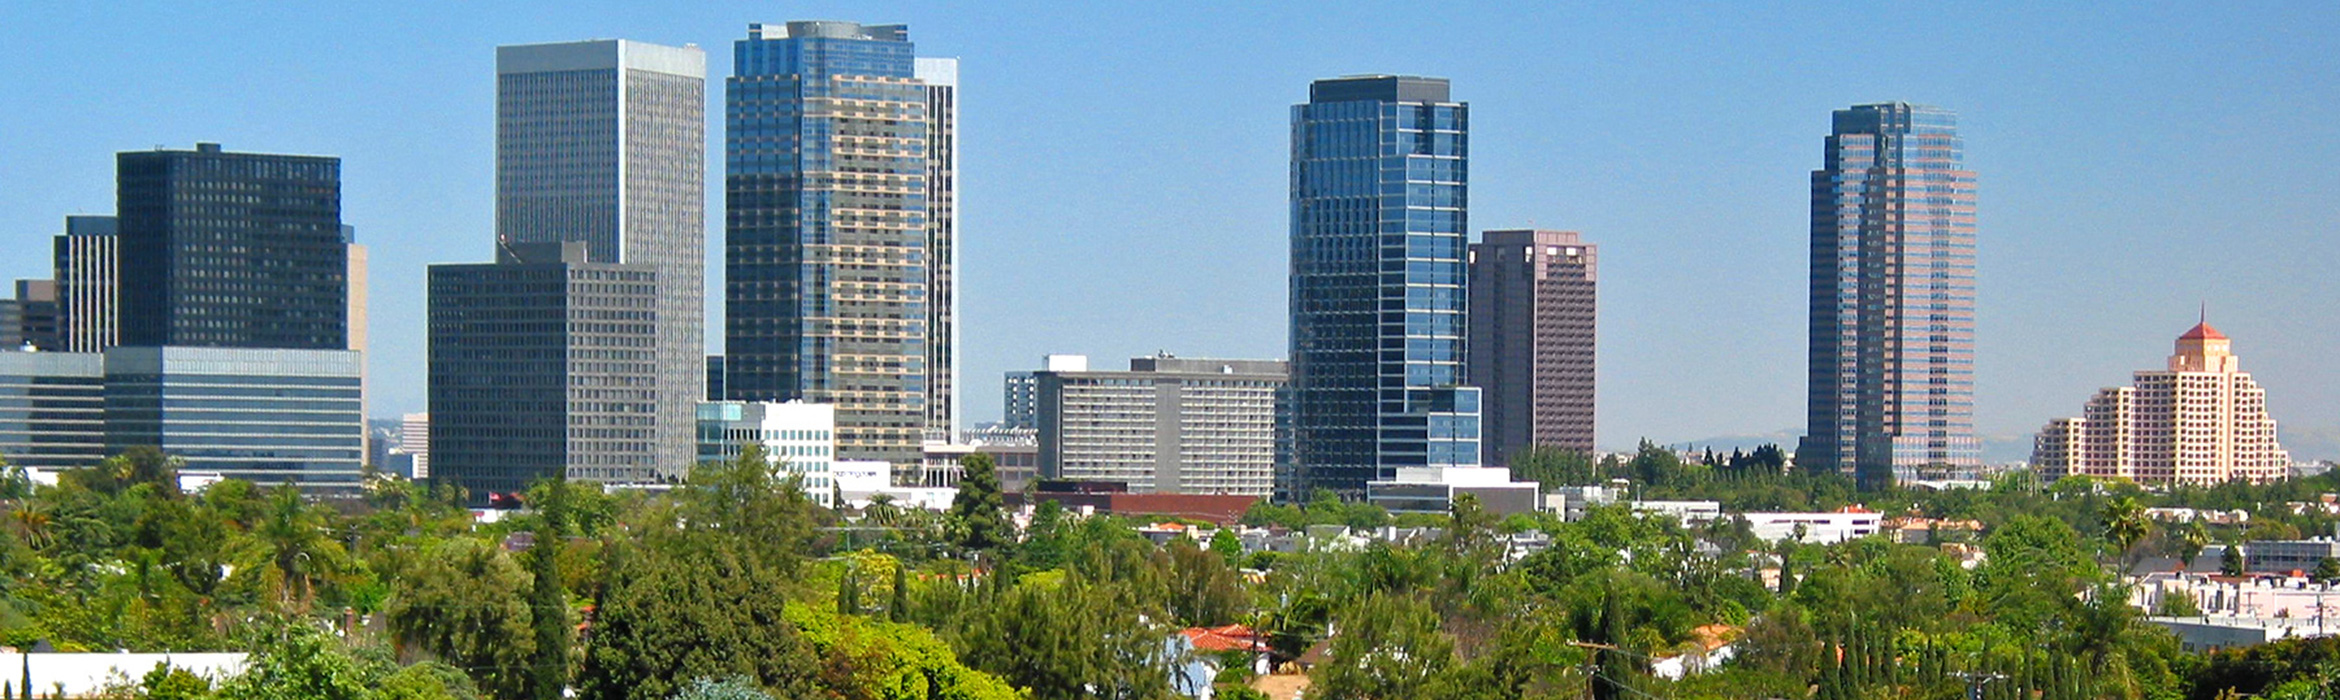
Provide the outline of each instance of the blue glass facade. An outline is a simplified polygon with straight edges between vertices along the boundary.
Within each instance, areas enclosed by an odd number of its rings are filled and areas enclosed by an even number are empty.
[[[291,482],[311,490],[355,489],[363,478],[364,434],[359,353],[350,351],[278,349],[117,347],[103,354],[105,450],[112,454],[136,446],[155,446],[183,461],[183,471],[210,471],[263,484]]]
[[[1976,272],[1975,174],[1965,169],[1954,113],[1935,107],[1888,102],[1835,111],[1822,167],[1811,174],[1811,262],[1807,433],[1795,456],[1801,468],[1852,473],[1864,487],[1880,487],[1897,481],[1965,476],[1980,467],[1980,444],[1973,427]]]
[[[1293,107],[1290,284],[1292,391],[1290,460],[1278,488],[1288,496],[1321,488],[1360,497],[1367,481],[1392,475],[1397,467],[1476,466],[1479,456],[1479,392],[1465,383],[1468,105],[1452,101],[1444,79],[1377,76],[1323,80],[1312,84],[1310,102]]]
[[[789,22],[785,28],[751,25],[751,37],[735,43],[735,72],[726,84],[726,397],[754,402],[799,400],[836,405],[839,458],[911,463],[921,459],[920,441],[929,421],[930,375],[929,91],[916,77],[915,48],[900,25],[867,26],[841,22]]]

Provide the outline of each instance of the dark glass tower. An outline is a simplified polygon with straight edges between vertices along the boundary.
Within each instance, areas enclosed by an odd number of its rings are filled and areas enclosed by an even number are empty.
[[[340,350],[348,347],[348,250],[340,223],[339,158],[226,152],[207,142],[190,151],[162,150],[118,153],[118,234],[122,281],[120,301],[122,344],[135,346],[193,346]]]
[[[1853,473],[1864,488],[1884,487],[1898,480],[1938,478],[1979,467],[1981,449],[1973,427],[1976,249],[1974,173],[1965,169],[1954,114],[1942,108],[1888,102],[1835,111],[1822,167],[1811,175],[1811,256],[1807,433],[1795,455],[1799,467]]]
[[[1366,482],[1406,467],[1473,466],[1479,464],[1479,392],[1464,382],[1468,106],[1451,100],[1446,79],[1368,75],[1313,82],[1309,101],[1293,108],[1290,275],[1292,430],[1291,456],[1278,487],[1287,496],[1322,488],[1361,497]]]
[[[523,491],[533,480],[565,473],[568,478],[608,483],[647,483],[677,471],[662,448],[655,417],[666,388],[656,381],[662,293],[657,265],[594,262],[587,242],[513,244],[500,247],[495,264],[437,264],[429,267],[429,437],[432,477],[465,486],[476,503],[495,493]]]
[[[948,429],[949,348],[951,296],[951,117],[936,111],[955,109],[955,63],[916,59],[905,26],[822,21],[750,26],[750,37],[735,43],[735,72],[726,85],[726,393],[731,399],[757,401],[802,400],[836,405],[838,458],[913,463],[922,457],[920,442],[930,427]]]

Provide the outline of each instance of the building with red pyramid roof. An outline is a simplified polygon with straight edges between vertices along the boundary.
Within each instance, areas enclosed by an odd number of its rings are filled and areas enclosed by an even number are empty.
[[[2082,417],[2054,419],[2035,439],[2033,467],[2051,479],[2070,474],[2129,479],[2142,483],[2211,485],[2236,480],[2262,483],[2286,477],[2291,460],[2277,440],[2277,424],[2267,413],[2265,391],[2243,370],[2229,339],[2204,320],[2178,337],[2166,370],[2136,372],[2133,385],[2100,390],[2085,406]]]

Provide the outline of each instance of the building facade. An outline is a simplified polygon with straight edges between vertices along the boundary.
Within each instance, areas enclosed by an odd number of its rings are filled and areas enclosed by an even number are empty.
[[[726,387],[728,399],[753,401],[803,400],[837,406],[839,457],[914,465],[929,428],[948,430],[956,402],[950,399],[952,350],[955,325],[952,269],[956,235],[951,191],[955,180],[956,63],[917,60],[905,26],[793,21],[784,26],[750,25],[748,38],[735,43],[734,71],[726,89]]]
[[[341,228],[339,158],[226,152],[218,144],[201,143],[192,151],[163,150],[118,153],[117,233],[121,280],[137,282],[119,285],[121,343],[127,345],[348,350],[348,252]]]
[[[0,348],[57,351],[64,350],[61,329],[61,307],[55,280],[17,280],[14,287],[14,298],[0,301]]]
[[[958,319],[960,304],[956,281],[958,240],[956,205],[958,113],[957,98],[959,65],[957,58],[914,58],[914,77],[925,86],[928,118],[926,196],[928,230],[927,263],[928,302],[927,347],[929,352],[928,421],[927,437],[949,439],[958,430],[959,410],[956,379],[960,376]]]
[[[721,401],[701,403],[697,408],[698,462],[730,462],[739,458],[750,444],[760,448],[768,464],[800,479],[805,494],[825,507],[833,507],[836,484],[833,476],[835,409],[831,406],[798,402],[780,403]]]
[[[705,362],[706,401],[720,401],[727,393],[725,387],[726,363],[723,355],[706,355]]]
[[[2035,439],[2033,465],[2050,479],[2070,475],[2129,479],[2140,483],[2208,486],[2233,481],[2264,482],[2287,478],[2291,458],[2277,440],[2277,423],[2268,415],[2265,391],[2240,366],[2239,358],[2231,352],[2231,339],[2203,322],[2180,336],[2166,370],[2136,372],[2131,386],[2102,389],[2086,403],[2081,417],[2054,419]]]
[[[1288,365],[1281,361],[1156,357],[1132,358],[1129,371],[1043,371],[1036,373],[1039,433],[1038,462],[1040,479],[1119,482],[1135,493],[1163,493],[1269,495],[1274,488],[1278,394],[1288,379]]]
[[[498,47],[496,239],[501,246],[568,242],[584,244],[587,263],[641,266],[654,272],[656,302],[647,390],[653,395],[651,463],[670,473],[688,468],[696,454],[696,407],[707,395],[704,385],[705,53],[696,47],[670,47],[622,39]],[[611,475],[640,473],[635,467],[597,460],[591,470],[614,469]],[[616,391],[630,395],[644,387],[629,385]],[[632,275],[603,269],[587,275]]]
[[[58,286],[60,333],[65,351],[81,353],[100,352],[119,343],[119,253],[116,218],[111,216],[67,216],[65,233],[55,238],[53,252],[54,278]]]
[[[411,461],[409,477],[418,480],[430,479],[431,475],[429,460],[430,448],[429,434],[430,416],[428,412],[402,414],[400,419],[398,447]]]
[[[429,470],[434,478],[463,485],[477,501],[491,494],[524,490],[535,479],[565,473],[569,478],[610,483],[642,483],[684,473],[696,457],[696,408],[690,452],[679,458],[668,455],[660,434],[660,293],[655,266],[591,262],[584,242],[503,245],[497,264],[432,264],[429,273]]]
[[[121,346],[103,353],[105,447],[108,455],[139,446],[153,446],[183,461],[184,471],[211,472],[264,485],[290,483],[311,491],[347,491],[361,486],[365,449],[361,362],[357,351],[337,350]]]
[[[103,356],[93,353],[32,352],[0,352],[0,400],[0,456],[9,465],[28,468],[68,469],[92,466],[107,456],[105,435],[105,372]]]
[[[1012,430],[1037,430],[1039,417],[1036,371],[1018,370],[1005,373],[1003,391],[1003,427]],[[1087,355],[1051,354],[1043,357],[1042,371],[1061,372],[1086,372],[1089,366]]]
[[[1965,168],[1954,114],[1945,109],[1901,103],[1860,105],[1834,112],[1832,133],[1826,140],[1823,168],[1812,172],[1807,434],[1797,449],[1796,463],[1804,468],[1851,473],[1865,489],[1905,480],[1942,478],[1971,472],[1980,467],[1980,443],[1973,428],[1975,285],[1975,174]]]
[[[1562,231],[1506,230],[1488,231],[1470,248],[1468,375],[1482,390],[1481,434],[1484,465],[1507,465],[1510,456],[1533,446],[1551,446],[1591,454],[1595,441],[1597,247],[1583,242],[1579,233]]]
[[[1291,459],[1277,489],[1290,496],[1323,487],[1350,497],[1363,497],[1365,483],[1405,468],[1479,465],[1479,392],[1465,376],[1468,106],[1452,99],[1445,79],[1396,76],[1368,76],[1319,80],[1311,85],[1309,102],[1293,107],[1290,254]]]

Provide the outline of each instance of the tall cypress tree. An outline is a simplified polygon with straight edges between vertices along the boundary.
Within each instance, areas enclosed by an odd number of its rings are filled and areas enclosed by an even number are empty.
[[[561,700],[569,678],[572,635],[568,614],[567,592],[559,574],[558,560],[569,526],[569,487],[564,474],[558,474],[546,483],[546,496],[539,508],[541,521],[534,534],[534,542],[527,555],[533,580],[529,600],[535,641],[534,659],[530,666],[529,697],[535,700]]]
[[[890,602],[888,608],[888,618],[894,622],[906,622],[910,619],[908,615],[909,599],[907,585],[906,563],[897,562],[894,571],[893,583]]]

